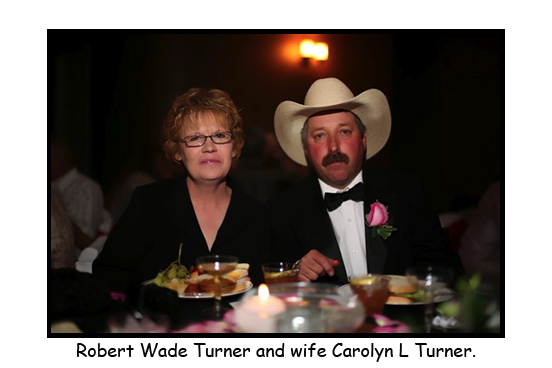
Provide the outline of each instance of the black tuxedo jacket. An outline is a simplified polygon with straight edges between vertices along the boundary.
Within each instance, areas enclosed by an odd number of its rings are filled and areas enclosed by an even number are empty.
[[[197,220],[190,198],[185,177],[178,177],[137,188],[128,207],[111,232],[102,251],[93,264],[93,275],[105,280],[111,290],[125,292],[135,290],[144,281],[154,278],[156,274],[178,258],[179,245],[183,244],[181,263],[188,267],[195,265],[197,257],[210,254],[232,255],[238,257],[239,261],[250,264],[250,276],[254,285],[262,281],[261,263],[266,259],[267,232],[265,216],[261,203],[233,187],[231,200],[226,215],[210,252]]]
[[[398,229],[385,241],[377,234],[373,238],[371,228],[365,227],[368,273],[404,275],[408,266],[419,265],[449,265],[457,275],[462,274],[463,270],[460,259],[449,245],[447,234],[441,227],[437,216],[429,212],[419,183],[411,178],[393,171],[373,168],[365,164],[363,170],[363,180],[365,188],[364,211],[365,215],[369,213],[371,204],[378,201],[388,207],[389,217],[388,223]],[[324,203],[317,177],[313,175],[265,204],[270,220],[270,255],[272,259],[295,262],[312,249],[316,249],[328,257],[339,260],[339,265],[334,270],[336,274],[332,277],[323,277],[320,281],[345,284],[348,280],[343,261],[330,219]]]

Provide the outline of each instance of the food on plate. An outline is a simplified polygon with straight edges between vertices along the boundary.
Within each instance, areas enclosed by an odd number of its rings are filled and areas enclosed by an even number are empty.
[[[395,294],[406,293],[415,293],[418,289],[418,283],[416,279],[409,278],[404,276],[395,276],[393,275],[388,277],[390,277],[389,288],[390,292]]]
[[[386,303],[389,304],[409,304],[413,303],[413,300],[405,296],[393,295],[389,295],[388,299]]]
[[[223,275],[220,277],[221,283],[221,292],[223,293],[238,292],[240,288],[245,288],[245,281],[249,280],[248,274],[249,264],[245,263],[239,263],[235,269],[228,273]],[[186,293],[211,292],[214,290],[214,280],[213,276],[206,274],[198,274],[198,275],[187,280],[188,284],[186,291]]]
[[[180,294],[184,293],[187,286],[185,281],[189,276],[189,271],[187,267],[181,264],[180,259],[182,248],[182,244],[181,242],[179,249],[178,257],[177,260],[172,262],[166,269],[159,272],[153,281],[157,286],[165,287],[174,290]]]
[[[417,279],[410,278],[403,276],[394,276],[390,276],[389,288],[390,294],[387,301],[387,304],[410,304],[416,302],[421,302],[425,301],[425,295],[423,291],[419,287]]]
[[[166,269],[159,272],[152,282],[158,286],[168,288],[175,291],[180,295],[207,292],[212,292],[214,289],[214,281],[213,276],[202,273],[200,269],[196,266],[187,267],[181,264],[180,259],[182,248],[182,244],[180,244],[179,252],[177,260],[171,263]],[[246,285],[245,281],[249,280],[248,274],[249,264],[240,262],[234,270],[221,276],[221,290],[223,294],[245,290]]]

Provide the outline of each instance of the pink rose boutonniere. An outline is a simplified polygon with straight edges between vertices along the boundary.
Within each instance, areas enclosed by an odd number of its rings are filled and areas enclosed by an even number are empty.
[[[387,224],[388,216],[387,207],[381,203],[377,202],[371,204],[370,212],[366,217],[366,222],[368,227],[372,228],[372,236],[375,237],[376,232],[385,240],[390,236],[392,232],[398,229]]]

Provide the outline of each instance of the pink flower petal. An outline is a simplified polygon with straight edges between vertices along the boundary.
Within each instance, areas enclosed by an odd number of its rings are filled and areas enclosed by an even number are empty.
[[[374,202],[371,206],[370,212],[367,219],[368,226],[374,227],[384,225],[388,220],[388,215],[386,207],[382,204],[378,202]]]

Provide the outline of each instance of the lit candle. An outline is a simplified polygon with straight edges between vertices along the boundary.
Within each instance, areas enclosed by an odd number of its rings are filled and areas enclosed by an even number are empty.
[[[284,302],[278,298],[270,296],[268,288],[266,284],[261,284],[258,289],[258,295],[252,297],[240,303],[235,312],[235,320],[237,324],[243,332],[254,333],[270,333],[276,331],[276,321],[275,317],[286,309]]]

